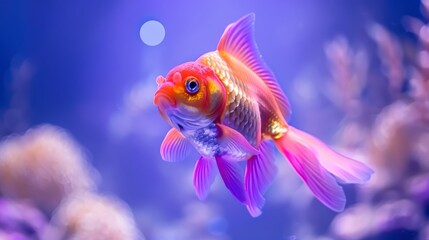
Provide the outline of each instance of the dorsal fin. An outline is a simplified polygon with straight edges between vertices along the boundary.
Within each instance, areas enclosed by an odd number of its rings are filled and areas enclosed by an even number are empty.
[[[270,69],[268,67],[264,62],[254,39],[254,29],[255,15],[254,13],[250,13],[237,21],[229,25],[225,30],[218,45],[218,50],[221,54],[226,53],[240,61],[248,67],[262,79],[272,92],[277,102],[284,117],[288,117],[291,111],[288,99],[283,92]]]

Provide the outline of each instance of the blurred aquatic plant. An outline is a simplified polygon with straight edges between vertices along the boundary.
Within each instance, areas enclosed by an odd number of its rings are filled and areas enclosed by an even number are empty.
[[[419,111],[413,104],[398,100],[384,108],[380,114],[376,118],[369,142],[368,147],[368,158],[371,163],[379,172],[369,186],[377,188],[383,188],[396,185],[399,183],[413,171],[412,166],[415,148],[420,140],[421,134],[425,129]]]
[[[410,200],[406,199],[397,199],[383,202],[377,205],[363,204],[356,205],[348,209],[343,213],[337,216],[332,223],[331,227],[337,238],[344,239],[364,239],[381,237],[382,235],[390,232],[401,231],[403,232],[398,239],[413,239],[413,236],[417,236],[416,232],[421,229],[424,223],[424,218],[421,206]]]
[[[372,74],[378,76],[378,80],[386,79],[390,95],[390,99],[372,121],[367,136],[361,144],[364,157],[375,170],[374,178],[368,184],[361,187],[357,193],[362,202],[349,208],[343,213],[337,215],[332,224],[331,229],[334,236],[341,239],[373,239],[393,237],[397,239],[416,239],[419,235],[421,240],[428,236],[425,224],[429,218],[426,212],[429,205],[429,174],[427,149],[429,145],[428,137],[429,131],[428,115],[429,111],[429,42],[428,25],[415,18],[407,17],[405,22],[410,30],[416,34],[418,47],[414,49],[415,53],[408,53],[410,59],[404,58],[403,52],[410,50],[401,48],[400,40],[382,26],[374,23],[369,29],[369,34],[375,42],[378,49],[378,55],[381,62],[382,72]],[[422,1],[423,10],[429,14],[428,1]],[[372,106],[364,105],[364,109]],[[403,87],[408,84],[409,88]]]
[[[31,205],[27,202],[23,201],[13,201],[0,198],[0,239],[40,239],[48,223],[46,218],[38,209]]]
[[[418,167],[422,155],[416,157],[418,150],[418,146],[424,141],[424,135],[428,133],[429,127],[429,93],[428,89],[429,65],[429,58],[427,58],[429,48],[426,30],[428,26],[414,18],[411,22],[409,17],[407,23],[413,25],[407,27],[416,30],[418,40],[416,53],[411,55],[412,74],[405,79],[404,72],[405,64],[402,58],[399,41],[379,25],[374,25],[372,33],[380,51],[379,56],[383,63],[386,69],[391,69],[388,75],[390,90],[396,89],[395,96],[402,96],[401,98],[395,99],[382,110],[375,120],[369,146],[369,158],[372,162],[375,168],[379,169],[380,173],[372,183],[383,181],[388,185],[391,184],[395,185],[419,171],[413,168]],[[401,94],[405,80],[410,83],[410,87],[406,94]],[[425,2],[421,1],[424,11],[427,11]]]
[[[363,50],[353,51],[347,39],[343,36],[339,36],[325,47],[325,53],[327,57],[332,78],[332,84],[328,85],[327,95],[332,101],[336,105],[347,114],[355,115],[360,113],[361,105],[360,97],[367,81],[368,61],[366,52]]]
[[[36,205],[44,210],[49,212],[55,209],[61,201],[73,192],[82,191],[86,191],[95,189],[95,180],[97,173],[88,163],[83,152],[76,142],[63,130],[57,127],[50,125],[44,125],[29,130],[22,136],[17,135],[6,138],[0,145],[0,193],[11,198],[24,199],[28,199]]]
[[[114,198],[101,196],[97,192],[98,172],[89,164],[83,151],[77,142],[63,129],[50,125],[44,125],[28,130],[24,135],[13,135],[6,138],[0,143],[0,195],[10,200],[0,200],[0,231],[6,232],[9,237],[12,233],[25,239],[127,239],[132,240],[143,238],[138,232],[132,215],[126,204]],[[27,202],[30,207],[25,208],[17,204],[23,201]],[[45,216],[52,219],[49,228],[47,223],[43,221]],[[43,214],[38,209],[42,210]]]
[[[127,239],[132,240],[144,238],[138,233],[133,217],[126,204],[114,198],[99,196],[96,190],[99,179],[99,174],[90,164],[82,147],[65,130],[55,126],[47,124],[32,128],[25,132],[29,125],[28,107],[29,86],[35,71],[34,67],[30,60],[15,56],[11,63],[7,86],[10,93],[10,99],[4,112],[0,112],[0,134],[2,138],[0,144],[0,239],[44,239],[48,240],[57,239]]]
[[[363,49],[353,50],[346,38],[343,36],[339,36],[331,42],[325,46],[325,52],[332,79],[327,86],[327,96],[345,115],[345,119],[341,124],[340,129],[336,135],[339,140],[337,148],[344,148],[345,151],[353,151],[357,148],[362,147],[362,142],[367,138],[368,130],[366,126],[366,122],[363,121],[366,109],[365,103],[361,100],[367,84],[369,72],[369,58],[367,52]]]
[[[392,98],[400,98],[405,78],[405,67],[404,67],[402,50],[400,46],[399,40],[396,38],[388,31],[382,26],[374,23],[370,26],[368,31],[370,36],[376,44],[378,49],[378,55],[381,62],[382,66],[381,70],[388,80],[389,91]]]
[[[64,201],[56,211],[52,218],[50,231],[47,231],[43,239],[60,239],[79,240],[83,239],[106,240],[132,240],[143,239],[143,237],[139,232],[136,227],[132,213],[126,204],[115,198],[103,196],[92,193],[86,193],[82,194],[72,194]]]

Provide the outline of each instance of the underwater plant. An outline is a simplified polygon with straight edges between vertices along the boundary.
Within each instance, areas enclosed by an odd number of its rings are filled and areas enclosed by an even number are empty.
[[[5,236],[20,239],[115,239],[123,239],[130,240],[143,239],[143,235],[138,231],[132,215],[126,204],[112,197],[101,196],[97,191],[98,172],[87,162],[86,157],[78,143],[64,129],[51,125],[44,125],[28,130],[23,136],[15,135],[5,138],[0,144],[0,236],[4,232]]]
[[[53,216],[51,222],[51,228],[45,234],[44,239],[83,239],[106,240],[117,240],[121,239],[128,240],[134,240],[143,239],[136,226],[132,213],[125,203],[117,199],[87,192],[89,193],[71,195],[62,203]]]
[[[52,212],[68,194],[94,190],[96,186],[95,179],[97,173],[88,163],[83,152],[77,143],[63,130],[57,127],[50,125],[44,125],[28,130],[23,136],[9,136],[0,143],[0,193],[5,196],[16,199],[29,199],[37,206],[47,212]]]
[[[429,145],[428,137],[429,131],[428,79],[429,73],[427,53],[427,24],[414,17],[406,17],[403,22],[408,30],[415,33],[417,42],[407,45],[405,41],[397,37],[380,24],[372,24],[369,28],[369,35],[374,41],[378,50],[378,58],[381,63],[381,72],[370,73],[379,80],[386,79],[387,87],[376,89],[375,94],[383,95],[388,88],[388,99],[368,125],[367,134],[360,144],[362,153],[367,160],[377,173],[369,183],[357,189],[358,203],[350,207],[344,212],[336,216],[331,225],[331,233],[338,239],[427,239],[429,235],[427,229],[429,196],[428,187],[429,174],[427,149]],[[373,107],[360,96],[358,100],[363,109],[369,109]],[[428,14],[428,6],[427,1],[422,1],[422,11]],[[360,125],[364,125],[362,117],[352,119]],[[368,83],[363,88],[371,88]],[[356,68],[350,71],[357,72]]]

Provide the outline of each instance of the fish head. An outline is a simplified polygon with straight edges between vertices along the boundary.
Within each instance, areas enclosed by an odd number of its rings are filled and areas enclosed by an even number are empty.
[[[180,131],[189,130],[193,130],[208,126],[221,116],[226,102],[226,91],[224,86],[211,68],[202,64],[195,62],[189,62],[180,65],[174,68],[167,74],[165,78],[160,75],[157,79],[158,87],[154,97],[154,103],[157,107],[162,117],[173,127]]]

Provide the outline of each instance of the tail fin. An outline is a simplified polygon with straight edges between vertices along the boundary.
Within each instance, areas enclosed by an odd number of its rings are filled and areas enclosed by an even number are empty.
[[[369,179],[370,175],[372,174],[372,170],[361,163],[338,154],[313,137],[301,131],[290,126],[288,132],[281,138],[274,140],[277,147],[280,151],[289,161],[295,170],[318,199],[324,204],[335,211],[342,211],[345,206],[346,200],[344,192],[342,188],[330,173],[334,174],[338,178],[345,182],[352,183],[363,182]]]
[[[347,157],[335,151],[316,138],[307,133],[291,127],[294,132],[302,139],[301,142],[311,147],[315,151],[322,166],[331,173],[344,183],[364,183],[368,181],[374,172],[373,170],[363,163]]]

